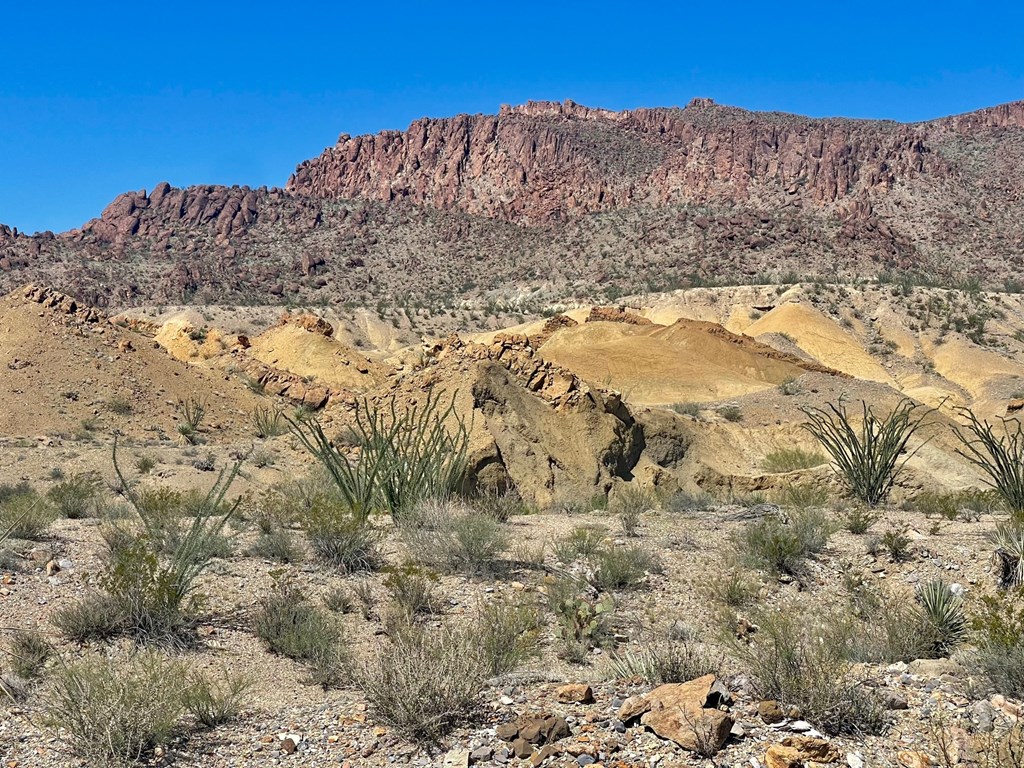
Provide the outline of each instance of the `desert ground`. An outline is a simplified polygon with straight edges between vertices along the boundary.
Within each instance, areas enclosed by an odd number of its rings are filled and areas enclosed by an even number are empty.
[[[0,608],[3,636],[0,750],[8,768],[137,764],[187,766],[803,766],[1008,766],[1021,764],[1019,606],[999,570],[993,534],[1014,517],[953,431],[967,412],[997,425],[1020,409],[1024,395],[1024,311],[1020,294],[866,280],[688,289],[623,297],[613,305],[554,304],[535,314],[467,308],[425,313],[295,306],[150,306],[110,314],[50,288],[27,284],[0,299],[0,397]],[[807,425],[812,409],[844,404],[857,427],[865,404],[883,419],[908,402],[922,422],[903,447],[892,491],[871,507],[859,500]],[[317,447],[349,469],[384,460],[364,428],[371,413],[385,426],[416,413],[434,434],[428,466],[438,478],[457,464],[458,480],[404,503],[357,505]],[[189,572],[188,590],[168,608],[163,575]],[[998,659],[993,639],[1016,631],[1017,645]]]

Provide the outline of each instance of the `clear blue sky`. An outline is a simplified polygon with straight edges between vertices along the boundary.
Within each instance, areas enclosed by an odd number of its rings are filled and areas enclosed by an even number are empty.
[[[570,98],[587,105],[617,108],[684,104],[696,95],[751,109],[775,109],[818,116],[833,115],[919,120],[1024,98],[1024,3],[770,3],[436,2],[280,3],[180,2],[167,3],[5,3],[0,46],[0,221],[27,231],[70,229],[97,215],[117,193],[167,180],[176,185],[207,183],[283,185],[296,164],[335,142],[339,133],[356,134],[403,127],[417,117],[496,111],[501,103]]]

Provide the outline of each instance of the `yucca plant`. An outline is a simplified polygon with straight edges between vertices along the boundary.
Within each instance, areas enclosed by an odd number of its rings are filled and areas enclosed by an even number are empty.
[[[1024,429],[1019,419],[999,417],[1000,429],[986,421],[981,420],[969,409],[963,408],[958,411],[967,420],[963,427],[954,427],[954,432],[962,443],[956,452],[981,470],[985,476],[985,480],[1000,496],[1012,516],[1020,523],[1024,523]]]
[[[941,578],[926,583],[918,588],[916,598],[922,610],[927,632],[931,635],[931,650],[934,656],[940,657],[948,655],[965,637],[967,632],[967,619],[963,599]]]
[[[1024,527],[1014,522],[1005,522],[997,525],[993,538],[996,548],[995,557],[999,571],[999,587],[1006,589],[1016,587],[1024,583]]]
[[[359,455],[352,461],[332,443],[316,420],[301,421],[287,417],[293,433],[307,450],[321,462],[337,486],[345,503],[358,518],[365,519],[373,512],[388,512],[397,520],[423,499],[448,496],[457,491],[463,482],[467,465],[468,431],[465,421],[455,410],[455,396],[445,405],[442,401],[443,395],[430,391],[423,402],[401,411],[394,396],[382,406],[365,399],[357,403],[352,433]]]
[[[845,405],[841,398],[838,404],[828,404],[828,410],[810,406],[800,407],[809,420],[802,426],[815,437],[831,457],[836,469],[846,482],[852,494],[872,507],[877,506],[885,501],[906,463],[916,451],[907,452],[907,444],[933,409],[928,409],[918,415],[919,404],[907,399],[901,400],[888,416],[880,419],[866,401],[862,401],[862,421],[859,429],[855,428]]]

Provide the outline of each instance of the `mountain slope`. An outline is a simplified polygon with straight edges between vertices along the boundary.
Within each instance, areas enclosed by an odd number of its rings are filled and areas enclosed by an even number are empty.
[[[492,292],[501,298],[538,303],[571,296],[587,297],[676,287],[700,278],[743,280],[765,273],[872,275],[884,270],[917,271],[943,281],[978,275],[995,283],[1016,275],[1024,264],[1024,101],[918,124],[757,113],[696,100],[684,109],[597,110],[566,102],[503,107],[499,114],[416,120],[407,131],[352,138],[344,135],[320,156],[300,164],[284,190],[229,187],[156,188],[123,194],[78,231],[29,237],[0,226],[0,290],[33,279],[61,286],[94,302],[119,306],[161,301],[315,301],[452,303]]]

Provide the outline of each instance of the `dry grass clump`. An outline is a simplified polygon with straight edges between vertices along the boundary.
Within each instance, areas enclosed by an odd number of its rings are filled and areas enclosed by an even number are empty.
[[[349,676],[349,661],[343,641],[341,629],[334,618],[310,603],[300,589],[288,580],[282,580],[260,601],[253,620],[255,634],[274,652],[305,664],[309,670],[311,680],[325,688],[335,687]]]
[[[778,609],[757,611],[752,617],[759,629],[748,641],[733,641],[733,653],[751,675],[756,694],[764,699],[773,699],[788,707],[795,707],[803,717],[829,733],[879,733],[885,726],[884,709],[871,693],[849,659],[853,624],[841,615],[809,616],[805,607],[790,606]]]
[[[184,711],[183,696],[188,686],[185,675],[180,665],[164,661],[158,654],[143,653],[126,660],[91,657],[56,669],[52,685],[46,697],[47,720],[55,727],[59,727],[77,756],[97,765],[114,766],[135,763],[158,746],[166,743],[175,730]]]
[[[639,546],[610,546],[599,550],[590,557],[590,564],[592,568],[590,580],[594,587],[603,591],[639,588],[649,573],[660,573],[664,570],[659,557]]]
[[[824,550],[833,531],[833,524],[821,510],[807,509],[793,512],[788,521],[774,515],[766,517],[748,525],[733,538],[740,556],[752,566],[780,574],[799,575],[808,559]]]
[[[478,575],[494,571],[497,567],[498,556],[508,548],[508,535],[505,527],[490,515],[480,512],[459,499],[431,499],[420,503],[408,513],[402,524],[402,538],[412,558],[417,564],[445,572]]]
[[[766,456],[762,465],[765,472],[772,473],[785,473],[819,466],[827,462],[827,458],[822,453],[807,451],[797,448],[781,449],[773,451]]]
[[[511,671],[536,652],[536,641],[539,619],[529,604],[518,605],[510,602],[497,602],[482,606],[475,622],[463,629],[444,624],[436,628],[407,624],[400,627],[366,659],[357,677],[376,717],[414,739],[435,742],[475,710],[488,679]]]

